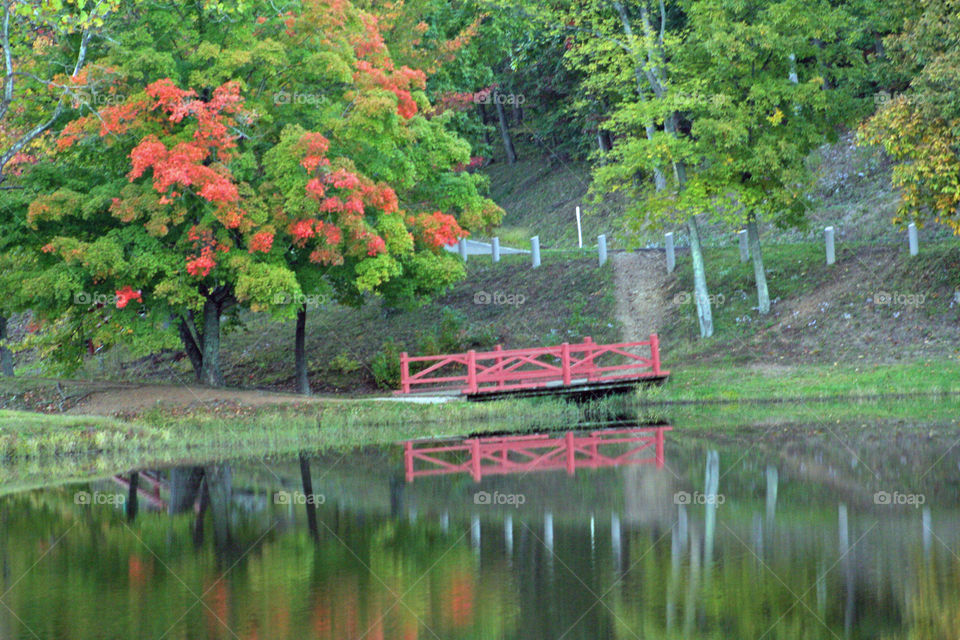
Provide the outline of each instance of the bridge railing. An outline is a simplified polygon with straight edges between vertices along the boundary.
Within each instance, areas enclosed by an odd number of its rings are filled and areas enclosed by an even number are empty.
[[[564,470],[572,476],[577,468],[598,468],[630,465],[653,464],[659,469],[664,467],[664,434],[673,428],[669,426],[600,430],[586,433],[545,434],[472,438],[446,443],[431,441],[408,441],[404,443],[406,481],[411,482],[417,477],[466,473],[479,482],[483,476],[553,470]]]
[[[457,390],[467,394],[487,393],[544,387],[664,376],[669,372],[661,371],[658,336],[652,333],[647,341],[610,344],[597,344],[588,336],[582,343],[508,350],[497,347],[493,351],[411,357],[405,352],[401,354],[401,392]]]

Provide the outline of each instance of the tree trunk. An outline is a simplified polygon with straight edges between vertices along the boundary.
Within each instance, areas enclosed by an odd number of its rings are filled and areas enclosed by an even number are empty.
[[[599,150],[602,152],[608,152],[612,150],[612,141],[609,132],[598,128],[597,137]]]
[[[640,101],[644,102],[648,99],[644,93],[643,84],[644,73],[642,61],[634,54],[635,58],[634,63],[634,72],[637,88],[637,94]],[[633,32],[626,9],[621,2],[615,2],[613,5],[619,16],[624,32],[628,39],[633,37]],[[666,182],[661,168],[657,166],[654,170],[654,178],[655,188],[657,192],[663,191],[666,187]],[[655,126],[652,121],[647,121],[644,125],[645,133],[648,140],[652,140],[656,132]]]
[[[319,538],[319,534],[316,509],[310,469],[309,459],[302,451],[299,455],[299,460],[306,512],[308,526],[311,536],[315,539]]]
[[[757,221],[754,214],[749,214],[747,223],[748,241],[754,269],[756,285],[758,297],[758,309],[760,314],[764,315],[769,313],[770,309],[770,299],[761,250]]]
[[[130,475],[127,500],[125,506],[126,516],[127,520],[132,522],[137,517],[138,509],[139,472],[133,471]]]
[[[224,386],[225,382],[220,365],[220,323],[223,307],[223,303],[211,296],[206,299],[203,310],[203,316],[202,360],[200,377],[199,381],[203,384],[218,387]]]
[[[499,91],[495,89],[493,95],[500,130],[507,157],[508,164],[515,164],[518,159],[508,127],[508,123],[503,105],[499,98]]]
[[[231,548],[233,541],[230,519],[230,507],[232,499],[232,473],[229,465],[213,465],[204,468],[204,480],[209,496],[209,507],[211,512],[216,546],[219,550]]]
[[[306,355],[305,350],[305,335],[307,308],[305,303],[298,311],[297,316],[295,339],[295,373],[297,392],[304,395],[310,395],[311,393],[308,376]]]
[[[688,221],[688,229],[690,237],[690,245],[694,276],[694,290],[701,338],[707,338],[713,336],[713,327],[711,305],[706,282],[704,261],[700,242],[699,229],[695,214]]]
[[[187,317],[181,319],[178,328],[180,337],[186,353],[191,362],[196,379],[199,383],[202,367],[202,352],[195,336],[195,328],[192,312],[188,312]]]
[[[7,326],[8,320],[6,316],[0,316],[0,373],[4,376],[10,377],[14,376],[13,358],[12,351],[5,345],[8,338],[8,331]]]
[[[198,496],[204,472],[202,467],[171,468],[169,475],[170,497],[168,504],[168,513],[172,515],[186,512],[192,508]]]

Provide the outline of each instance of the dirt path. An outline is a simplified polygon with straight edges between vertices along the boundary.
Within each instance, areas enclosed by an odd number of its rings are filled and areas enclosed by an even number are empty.
[[[614,254],[612,258],[614,269],[614,284],[617,298],[616,309],[616,317],[623,330],[622,340],[630,342],[646,340],[651,333],[659,331],[662,327],[666,314],[668,302],[663,286],[665,272],[664,257],[658,252],[647,251],[638,253],[626,252]]]
[[[195,386],[147,384],[118,384],[104,383],[102,388],[92,392],[67,412],[76,414],[101,415],[132,414],[158,406],[181,409],[207,407],[225,403],[251,407],[292,403],[312,403],[332,400],[328,397],[304,397],[299,395],[252,390],[217,389]]]

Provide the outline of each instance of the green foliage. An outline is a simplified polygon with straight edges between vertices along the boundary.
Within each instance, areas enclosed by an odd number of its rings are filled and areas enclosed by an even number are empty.
[[[399,388],[401,380],[400,361],[400,354],[403,348],[392,339],[384,341],[381,348],[370,362],[370,368],[377,386],[385,390],[395,390]]]
[[[91,118],[89,105],[73,112],[61,138],[56,164],[38,164],[23,174],[23,194],[3,199],[3,214],[9,216],[6,234],[36,251],[16,277],[37,295],[8,298],[11,308],[31,308],[59,340],[76,345],[58,353],[75,364],[89,339],[104,347],[139,336],[153,344],[174,345],[178,323],[215,294],[249,309],[291,318],[301,295],[326,294],[345,304],[361,304],[368,294],[382,294],[399,307],[420,305],[464,276],[462,265],[442,248],[421,218],[438,210],[449,215],[448,233],[462,234],[455,218],[466,228],[481,228],[497,222],[503,211],[482,194],[487,187],[482,177],[452,169],[470,158],[470,147],[448,128],[448,118],[431,118],[420,71],[395,64],[376,36],[366,45],[359,44],[376,31],[376,18],[352,5],[320,0],[278,17],[269,3],[159,3],[118,7],[117,19],[129,27],[92,52],[115,98]],[[183,160],[179,175],[213,171],[231,185],[219,184],[225,198],[186,177],[170,191],[159,165],[178,144],[194,153],[199,141],[212,139],[199,104],[219,104],[216,147],[203,162]],[[129,285],[143,297],[122,309],[76,307],[77,291],[110,295]],[[182,114],[162,114],[170,100],[179,100]],[[232,91],[236,101],[217,97]]]
[[[886,42],[897,70],[909,83],[900,95],[880,94],[884,98],[877,112],[861,127],[861,138],[865,143],[881,144],[897,163],[893,172],[893,184],[901,189],[902,199],[896,222],[904,224],[912,220],[920,224],[930,218],[950,226],[956,234],[960,232],[960,102],[960,4],[956,0],[937,0],[917,6],[902,33],[889,37]]]
[[[359,370],[362,366],[362,363],[357,360],[350,357],[345,351],[342,351],[330,361],[330,367],[334,370],[342,374],[349,374]]]

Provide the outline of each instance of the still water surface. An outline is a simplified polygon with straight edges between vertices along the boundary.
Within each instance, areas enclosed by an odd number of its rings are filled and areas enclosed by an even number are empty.
[[[958,452],[924,447],[922,439],[824,437],[811,442],[755,443],[748,439],[688,437],[677,430],[665,432],[660,468],[650,430],[615,437],[616,443],[599,443],[587,432],[551,434],[544,440],[487,441],[477,468],[469,441],[444,443],[451,450],[420,455],[425,443],[286,459],[243,460],[138,472],[133,493],[130,473],[96,482],[37,490],[0,497],[0,638],[9,639],[489,639],[772,638],[957,638],[960,632],[960,533]]]

